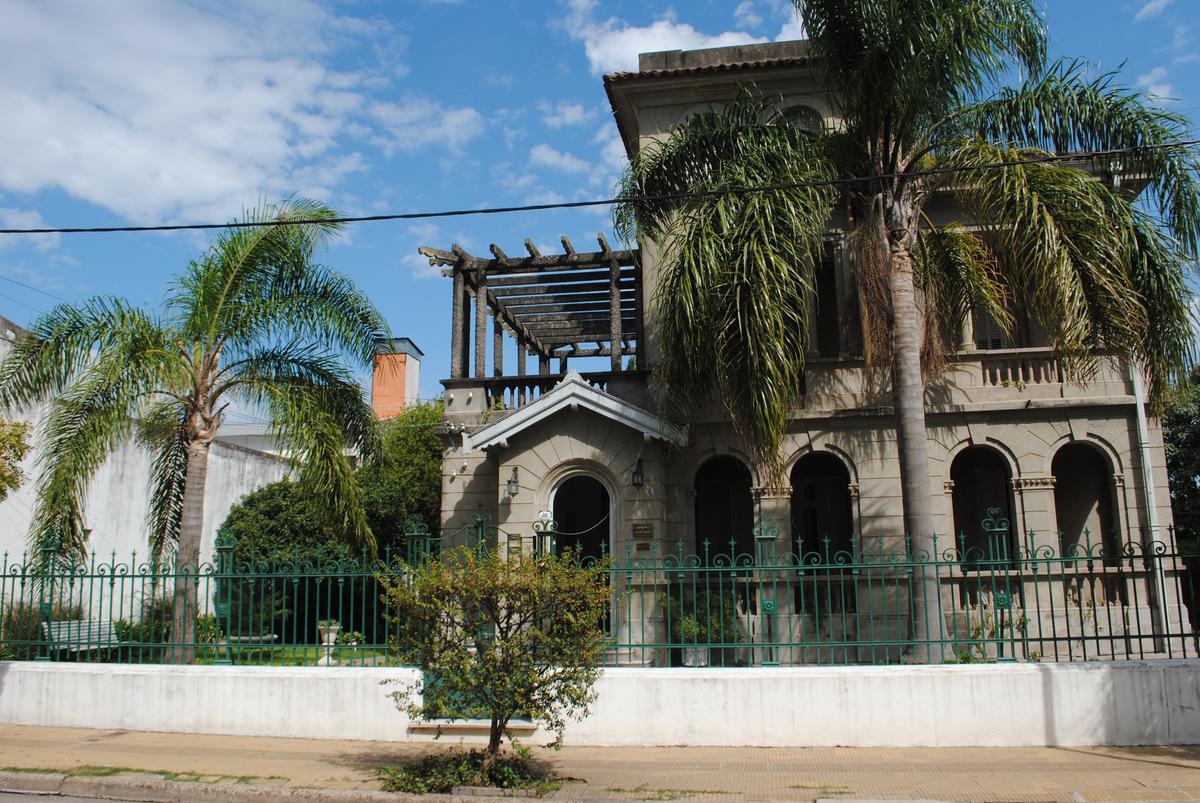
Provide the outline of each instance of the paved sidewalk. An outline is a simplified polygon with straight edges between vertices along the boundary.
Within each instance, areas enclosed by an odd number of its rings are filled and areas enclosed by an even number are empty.
[[[1087,801],[1120,800],[1200,800],[1200,747],[1096,748],[954,748],[918,749],[818,748],[596,748],[574,745],[557,752],[537,748],[534,755],[552,765],[560,775],[577,779],[552,796],[560,799],[747,800],[887,799]],[[125,768],[165,774],[175,799],[377,799],[376,768],[399,763],[427,751],[448,749],[442,742],[434,745],[171,734],[9,726],[0,728],[0,788],[34,788],[37,775],[11,769],[69,771],[82,767]],[[102,778],[84,774],[62,790],[86,798],[86,779],[111,784],[124,776]],[[148,791],[165,776],[138,776],[148,799],[161,799]],[[304,790],[332,790],[325,796]]]

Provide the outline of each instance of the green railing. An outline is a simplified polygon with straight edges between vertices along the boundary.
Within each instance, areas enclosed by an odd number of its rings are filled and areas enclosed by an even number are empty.
[[[1196,656],[1199,556],[1176,551],[1174,537],[1142,541],[1108,553],[1087,534],[1064,550],[1059,536],[1025,535],[1016,543],[1007,529],[985,532],[982,540],[938,538],[930,555],[916,551],[904,537],[825,539],[801,551],[789,535],[765,521],[754,528],[753,554],[737,552],[736,539],[725,545],[633,541],[616,555],[589,556],[609,564],[613,603],[604,623],[614,638],[606,660],[611,665],[676,666],[741,666],[926,662],[1117,660]],[[481,518],[463,529],[436,537],[417,527],[409,532],[402,555],[362,556],[323,561],[237,561],[233,544],[222,540],[213,561],[190,570],[114,558],[58,567],[49,556],[0,562],[0,657],[8,660],[154,662],[328,666],[396,664],[394,640],[381,598],[381,574],[402,578],[408,566],[427,559],[446,545],[473,545],[481,549],[557,549],[553,522],[539,522],[528,536],[504,533]],[[187,633],[187,616],[175,616],[177,600],[195,601],[190,636],[173,645],[172,631]]]

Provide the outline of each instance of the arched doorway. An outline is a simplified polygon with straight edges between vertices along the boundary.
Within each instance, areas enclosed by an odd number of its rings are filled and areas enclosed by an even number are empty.
[[[552,510],[557,527],[556,546],[560,555],[567,548],[578,549],[581,560],[597,559],[611,551],[611,505],[609,493],[603,484],[592,476],[576,475],[562,482],[556,489],[553,496]]]
[[[1103,454],[1091,445],[1081,442],[1073,442],[1065,445],[1057,451],[1052,462],[1051,472],[1055,480],[1054,495],[1057,528],[1060,536],[1061,554],[1066,555],[1077,549],[1086,549],[1089,543],[1093,551],[1101,544],[1106,555],[1116,555],[1111,477],[1112,472]]]
[[[1010,465],[996,450],[981,446],[972,446],[959,453],[951,464],[951,479],[953,483],[953,506],[955,543],[962,551],[962,559],[966,564],[984,560],[1006,560],[1015,553]]]
[[[695,547],[697,554],[703,556],[706,542],[709,556],[729,555],[731,548],[739,557],[754,556],[753,530],[754,509],[752,493],[752,476],[748,467],[735,457],[723,456],[709,459],[700,468],[695,481]]]
[[[854,557],[851,538],[853,526],[850,474],[843,462],[828,452],[815,452],[804,456],[795,465],[791,473],[792,494],[791,507],[791,520],[793,541],[800,553],[801,559],[806,555],[818,555],[821,562],[833,562],[840,553],[848,561]]]

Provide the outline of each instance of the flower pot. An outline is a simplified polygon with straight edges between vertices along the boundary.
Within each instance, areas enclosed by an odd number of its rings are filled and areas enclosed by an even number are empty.
[[[318,627],[320,637],[323,644],[329,646],[333,646],[340,632],[340,623],[335,625],[323,626]]]
[[[688,647],[686,646],[682,648],[682,664],[686,667],[706,667],[709,663],[709,648],[696,646]]]

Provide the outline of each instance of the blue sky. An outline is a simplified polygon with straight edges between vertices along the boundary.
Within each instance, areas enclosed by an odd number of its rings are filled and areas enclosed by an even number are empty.
[[[550,202],[608,196],[625,159],[600,82],[603,72],[635,68],[637,52],[793,38],[800,30],[786,0],[421,0],[318,2],[306,0],[117,0],[111,1],[5,0],[0,31],[0,222],[5,227],[220,222],[236,217],[244,206],[297,193],[322,199],[348,215]],[[397,335],[410,335],[427,354],[422,372],[421,395],[438,396],[448,366],[449,286],[415,252],[420,243],[446,247],[453,241],[482,254],[490,241],[515,254],[527,236],[550,252],[564,232],[581,248],[609,227],[606,212],[546,212],[417,223],[377,223],[354,226],[322,259],[354,278],[380,306]],[[143,304],[158,304],[169,279],[203,250],[207,238],[198,233],[0,237],[0,313],[22,324],[61,299],[113,293]],[[1053,54],[1082,57],[1108,70],[1125,62],[1123,80],[1162,97],[1162,104],[1200,120],[1200,0],[1047,0]]]

